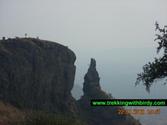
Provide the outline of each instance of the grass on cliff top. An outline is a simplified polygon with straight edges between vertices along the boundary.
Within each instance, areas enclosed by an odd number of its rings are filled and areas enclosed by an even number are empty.
[[[9,104],[5,103],[1,101],[0,102],[0,125],[85,125],[84,123],[79,120],[79,119],[68,116],[63,114],[59,115],[58,114],[48,113],[40,111],[23,111]]]

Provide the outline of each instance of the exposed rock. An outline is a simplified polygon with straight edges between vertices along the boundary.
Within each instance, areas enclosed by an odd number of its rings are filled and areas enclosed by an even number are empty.
[[[57,43],[48,41],[31,38],[18,38],[14,39],[0,40],[0,99],[21,108],[29,108],[39,110],[44,110],[54,112],[65,112],[63,113],[72,112],[76,112],[75,101],[71,95],[71,90],[73,86],[75,74],[75,67],[74,63],[76,59],[75,54],[71,50],[64,46]]]
[[[84,84],[83,88],[84,94],[78,102],[79,112],[80,110],[80,116],[83,120],[87,122],[88,125],[142,125],[130,115],[119,115],[118,113],[118,109],[122,109],[122,107],[91,107],[90,104],[90,100],[93,99],[111,99],[112,97],[108,94],[101,90],[101,88],[99,82],[100,79],[97,71],[96,70],[96,63],[95,59],[91,59],[91,61],[89,69],[84,78]]]
[[[71,115],[76,119],[83,121],[84,124],[86,120],[87,125],[141,125],[131,116],[122,116],[117,114],[117,110],[123,107],[90,107],[90,99],[106,99],[113,98],[108,94],[101,90],[100,84],[100,80],[98,72],[96,70],[96,63],[95,59],[91,59],[91,63],[87,73],[84,78],[84,86],[83,88],[84,94],[79,101],[76,102],[74,98],[71,95],[71,89],[73,88],[75,73],[75,67],[74,63],[76,59],[75,54],[71,50],[64,46],[57,43],[38,39],[30,38],[18,38],[13,39],[7,39],[0,40],[0,98],[3,102],[11,104],[17,108],[22,109],[26,109],[41,111],[58,114],[58,113],[62,113],[64,117]]]
[[[91,59],[90,67],[89,67],[88,71],[85,76],[84,79],[83,91],[85,95],[89,96],[93,96],[94,92],[97,92],[101,90],[100,83],[99,85],[99,80],[100,80],[98,72],[96,70],[96,61],[93,59]]]

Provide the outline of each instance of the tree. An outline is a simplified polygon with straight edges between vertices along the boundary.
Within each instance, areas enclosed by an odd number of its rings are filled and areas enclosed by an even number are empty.
[[[163,49],[163,56],[159,58],[155,58],[153,62],[149,62],[149,63],[144,65],[143,68],[143,72],[138,74],[137,75],[136,85],[140,83],[141,81],[146,87],[146,89],[149,93],[150,89],[151,86],[155,80],[156,79],[161,79],[166,77],[167,75],[167,26],[165,26],[162,28],[160,28],[158,23],[156,21],[155,26],[156,27],[155,30],[159,33],[157,34],[156,35],[156,39],[153,41],[158,41],[157,53],[159,53],[161,49],[162,51]]]

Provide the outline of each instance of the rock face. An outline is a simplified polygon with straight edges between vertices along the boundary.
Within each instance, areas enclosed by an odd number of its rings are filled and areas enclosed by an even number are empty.
[[[54,112],[75,112],[76,108],[74,103],[75,102],[71,95],[71,90],[73,86],[75,74],[75,67],[74,63],[76,59],[75,54],[71,50],[64,46],[57,43],[31,38],[18,38],[14,39],[4,39],[0,41],[0,100],[8,102],[18,107],[23,108],[29,108],[38,110],[42,109],[43,110]]]
[[[100,79],[99,76],[98,72],[96,70],[96,63],[95,59],[91,59],[90,67],[89,67],[88,71],[85,76],[84,79],[83,91],[86,96],[93,96],[94,92],[100,91],[101,89],[99,82]]]
[[[141,125],[133,117],[129,115],[125,116],[121,116],[117,114],[117,110],[122,107],[90,107],[90,99],[106,99],[113,98],[107,94],[101,89],[99,81],[100,81],[99,75],[96,69],[96,63],[95,59],[91,59],[90,66],[87,73],[84,78],[84,84],[83,88],[84,94],[79,101],[75,101],[71,95],[71,90],[74,84],[75,70],[76,69],[74,63],[76,59],[75,54],[71,50],[64,46],[57,43],[31,38],[18,38],[14,39],[0,40],[0,100],[6,103],[6,102],[22,109],[27,109],[51,112],[52,113],[69,114],[73,116],[78,116],[74,118],[82,119],[81,120],[88,125]]]
[[[91,107],[90,104],[90,100],[93,99],[111,99],[112,97],[111,95],[107,94],[103,91],[102,91],[100,86],[99,81],[100,80],[99,75],[96,69],[96,63],[95,59],[91,59],[91,61],[89,69],[84,78],[84,84],[83,88],[84,94],[78,102],[79,112],[80,112],[80,116],[83,120],[87,122],[88,125],[142,125],[130,115],[120,115],[116,112],[118,112],[118,109],[122,109],[122,107]]]

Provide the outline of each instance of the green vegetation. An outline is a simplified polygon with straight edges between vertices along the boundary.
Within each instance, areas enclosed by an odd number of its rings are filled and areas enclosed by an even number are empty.
[[[158,41],[159,46],[157,48],[157,52],[158,54],[160,50],[163,50],[163,56],[159,58],[155,58],[154,62],[150,62],[147,64],[143,66],[143,72],[139,74],[138,75],[136,83],[136,85],[140,83],[140,81],[142,81],[146,87],[146,89],[149,93],[150,89],[150,87],[154,81],[155,79],[159,79],[164,78],[167,76],[167,26],[165,26],[162,28],[160,28],[158,23],[156,21],[156,30],[160,31],[159,32],[159,34],[156,34],[156,38],[155,41]]]

